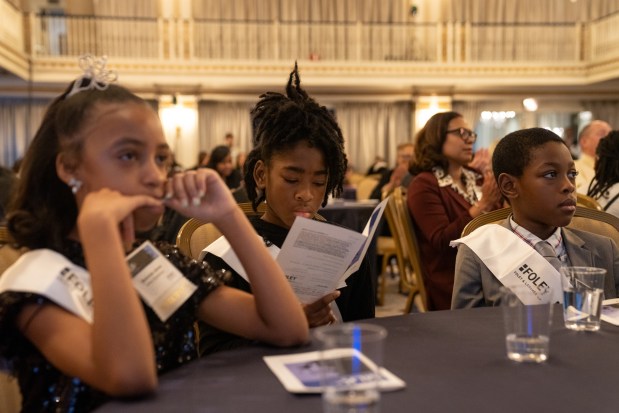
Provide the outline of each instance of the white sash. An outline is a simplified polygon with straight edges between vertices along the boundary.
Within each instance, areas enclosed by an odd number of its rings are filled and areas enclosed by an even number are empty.
[[[220,258],[224,261],[238,274],[249,283],[250,282],[245,270],[236,254],[225,237],[226,236],[221,236],[216,240],[214,241],[202,250],[197,260],[202,261],[208,252]],[[267,248],[272,258],[276,260],[280,250],[280,248],[273,244],[267,247]],[[263,243],[263,238],[256,234],[256,235]]]
[[[527,243],[510,230],[498,224],[488,224],[479,228],[467,236],[450,242],[450,246],[454,247],[460,244],[465,244],[474,251],[493,274],[504,286],[518,292],[519,299],[525,304],[537,304],[547,301],[550,293],[550,302],[563,302],[563,297],[560,274],[546,259]],[[527,292],[513,288],[522,285],[528,286]]]
[[[89,273],[83,268],[74,264],[62,255],[49,249],[37,249],[25,253],[0,276],[0,294],[6,291],[36,293],[49,299],[68,311],[91,323],[93,316],[93,301]]]
[[[89,323],[93,323],[93,299],[90,279],[90,275],[86,269],[74,264],[60,253],[47,249],[36,249],[24,254],[0,276],[0,294],[7,291],[36,293],[49,299],[61,307],[83,319]],[[162,321],[166,321],[191,295],[197,288],[147,240],[127,257],[128,264],[133,277],[132,281],[140,297],[149,305]]]

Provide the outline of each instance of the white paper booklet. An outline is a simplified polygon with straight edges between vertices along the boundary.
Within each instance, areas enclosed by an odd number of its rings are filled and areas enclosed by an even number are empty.
[[[362,233],[324,222],[298,217],[294,222],[281,248],[271,245],[269,250],[283,270],[301,303],[311,303],[338,288],[344,287],[346,278],[359,269],[386,206],[387,200],[383,200],[373,211]],[[222,237],[206,247],[200,259],[207,251],[221,258],[245,279],[249,280],[238,259],[225,239]]]
[[[353,273],[358,270],[370,244],[386,205],[388,201],[384,200],[374,209],[362,233],[319,221],[302,218],[297,218],[293,224],[277,257],[277,261],[284,271],[300,301],[304,303],[311,303],[334,290],[345,286],[345,280]]]
[[[614,299],[610,299],[602,301],[602,310],[601,319],[611,324],[619,326],[619,297]]]
[[[267,356],[263,357],[266,364],[280,381],[287,391],[294,393],[319,393],[322,391],[321,382],[321,378],[328,373],[320,362],[320,352],[314,351],[304,353],[275,356]],[[354,357],[369,374],[371,362],[362,353],[355,349],[351,348],[342,348],[325,351],[325,357],[336,359],[342,359],[349,360]],[[406,386],[405,382],[386,369],[379,368],[381,379],[379,383],[379,387],[381,391],[388,391],[400,389]]]

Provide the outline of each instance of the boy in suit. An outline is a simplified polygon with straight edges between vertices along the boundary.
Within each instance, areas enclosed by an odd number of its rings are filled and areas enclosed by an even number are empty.
[[[544,270],[548,283],[554,282],[560,289],[559,266],[587,266],[600,267],[607,270],[604,289],[605,298],[615,298],[619,287],[619,252],[614,241],[606,237],[574,229],[563,228],[570,223],[576,209],[575,181],[577,173],[568,148],[563,140],[551,131],[541,128],[530,128],[510,133],[501,140],[493,153],[492,164],[495,178],[502,194],[512,208],[512,215],[498,225],[510,231],[498,230],[508,237],[496,237],[485,245],[495,244],[492,249],[511,241],[521,249],[526,248],[520,240],[539,252],[541,245],[550,244],[552,254],[543,254],[550,266]],[[506,261],[508,254],[490,264],[491,259],[483,260],[478,255],[484,255],[483,249],[474,251],[470,242],[459,242],[455,271],[455,279],[451,309],[501,305],[500,287],[507,284],[503,275],[510,272],[502,272],[495,267]],[[481,230],[488,232],[490,225],[486,225],[471,233],[468,238]],[[512,233],[520,239],[515,241]],[[532,258],[540,257],[532,253]]]

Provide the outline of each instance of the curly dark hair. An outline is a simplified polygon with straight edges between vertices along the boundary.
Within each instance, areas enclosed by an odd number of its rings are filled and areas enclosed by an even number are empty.
[[[344,150],[344,138],[336,120],[327,108],[318,104],[301,87],[297,63],[291,73],[286,88],[286,95],[274,92],[268,92],[262,95],[251,113],[254,127],[253,148],[246,160],[244,168],[244,180],[248,196],[254,208],[266,199],[266,193],[258,193],[253,174],[257,162],[261,160],[268,166],[274,154],[293,149],[299,142],[305,142],[321,151],[326,163],[328,178],[325,194],[322,205],[326,204],[329,195],[339,196],[343,189],[343,182],[348,163]]]
[[[447,136],[448,125],[453,119],[463,117],[460,113],[451,111],[438,113],[431,117],[417,134],[415,140],[415,148],[414,157],[409,168],[409,172],[414,176],[422,172],[426,172],[431,171],[433,167],[440,166],[446,171],[449,163],[448,160],[442,153],[442,148]]]
[[[595,176],[589,187],[588,195],[597,198],[604,194],[608,189],[619,181],[619,131],[613,130],[605,137],[600,140],[596,150],[597,159],[595,163]]]
[[[48,108],[21,164],[20,175],[16,190],[8,208],[7,227],[13,239],[21,246],[31,248],[48,248],[59,251],[62,243],[75,226],[78,213],[77,204],[70,188],[58,176],[56,170],[56,158],[61,152],[65,155],[64,160],[73,166],[79,166],[84,139],[81,132],[92,116],[96,105],[100,103],[121,103],[132,102],[149,106],[145,101],[121,86],[110,85],[103,90],[93,89],[83,90],[68,97],[73,85],[73,81],[62,94],[54,100]],[[80,80],[85,87],[92,80],[85,78]]]
[[[524,170],[531,160],[533,151],[548,142],[556,142],[567,146],[564,140],[553,132],[547,129],[537,127],[519,130],[510,133],[500,140],[493,152],[492,161],[492,166],[494,175],[497,180],[501,173],[506,173],[516,177],[522,177]]]

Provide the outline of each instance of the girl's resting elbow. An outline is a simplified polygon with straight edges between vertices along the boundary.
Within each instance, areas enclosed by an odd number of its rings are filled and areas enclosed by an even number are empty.
[[[158,379],[156,374],[143,374],[141,375],[133,373],[134,374],[128,374],[123,377],[117,377],[110,381],[108,393],[113,396],[118,397],[131,397],[142,396],[154,393],[156,391],[158,384]]]

